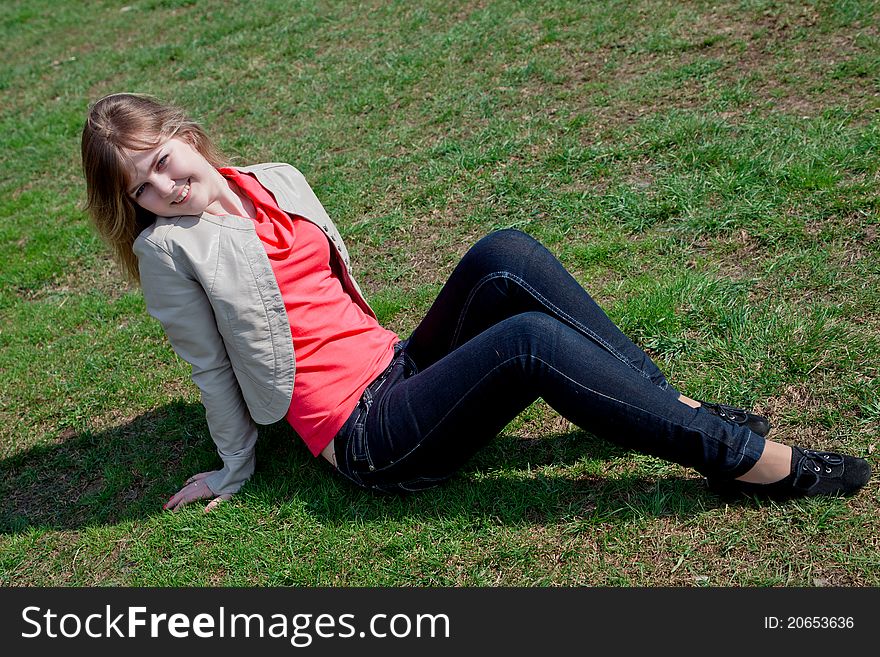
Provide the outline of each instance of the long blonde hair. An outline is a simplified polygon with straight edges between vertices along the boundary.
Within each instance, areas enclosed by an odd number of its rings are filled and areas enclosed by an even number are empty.
[[[87,190],[87,210],[98,232],[112,250],[125,275],[136,283],[140,282],[137,258],[133,251],[133,243],[140,232],[154,222],[155,216],[141,208],[131,200],[127,191],[130,185],[129,171],[133,169],[132,162],[126,151],[142,151],[154,148],[175,136],[186,140],[214,167],[223,166],[226,162],[199,124],[187,118],[182,110],[172,105],[162,103],[155,98],[144,94],[118,93],[103,97],[90,106],[82,135],[82,162]]]

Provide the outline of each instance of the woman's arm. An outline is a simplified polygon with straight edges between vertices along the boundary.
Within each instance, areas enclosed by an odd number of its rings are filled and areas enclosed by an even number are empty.
[[[254,471],[254,453],[257,431],[244,400],[216,323],[214,314],[205,291],[189,270],[160,246],[147,238],[137,240],[135,250],[139,258],[140,277],[148,312],[161,323],[175,352],[192,366],[192,378],[200,390],[210,433],[224,465],[221,470],[197,475],[200,486],[205,486],[216,496],[227,496],[238,491]],[[186,487],[169,501],[175,505],[209,496],[203,487],[195,498],[183,492],[194,492]]]

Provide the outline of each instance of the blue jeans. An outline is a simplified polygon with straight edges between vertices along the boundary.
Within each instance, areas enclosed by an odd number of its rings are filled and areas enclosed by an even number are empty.
[[[537,241],[520,231],[502,230],[484,237],[464,255],[425,317],[409,338],[397,345],[393,362],[367,389],[357,407],[334,440],[338,471],[359,485],[383,492],[408,492],[431,487],[451,477],[468,459],[539,397],[576,426],[624,446],[694,468],[708,476],[734,478],[751,469],[763,451],[764,439],[746,428],[726,422],[702,408],[694,409],[677,400],[679,395],[648,356],[627,338],[552,254]]]

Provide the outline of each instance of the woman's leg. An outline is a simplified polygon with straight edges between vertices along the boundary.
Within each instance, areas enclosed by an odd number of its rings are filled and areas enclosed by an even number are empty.
[[[726,480],[741,476],[748,481],[771,481],[787,473],[776,471],[785,459],[777,457],[788,447],[766,440],[742,426],[732,424],[693,404],[672,388],[649,357],[620,332],[593,300],[542,245],[519,231],[499,231],[478,242],[463,258],[426,317],[409,339],[406,354],[420,373],[407,379],[399,367],[355,432],[355,448],[343,457],[369,463],[367,478],[442,478],[450,474],[539,396],[575,424],[642,451],[695,468],[711,477]],[[861,470],[866,470],[866,462],[846,456]]]

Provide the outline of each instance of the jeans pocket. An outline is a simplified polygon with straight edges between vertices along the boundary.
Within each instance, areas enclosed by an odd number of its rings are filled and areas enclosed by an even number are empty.
[[[365,486],[362,475],[369,467],[369,454],[367,448],[365,436],[365,421],[368,405],[361,400],[334,439],[337,464],[337,471],[358,485]]]
[[[359,417],[354,423],[350,430],[349,437],[350,453],[353,464],[365,463],[369,461],[369,457],[365,437],[364,417],[367,414],[359,409]]]

